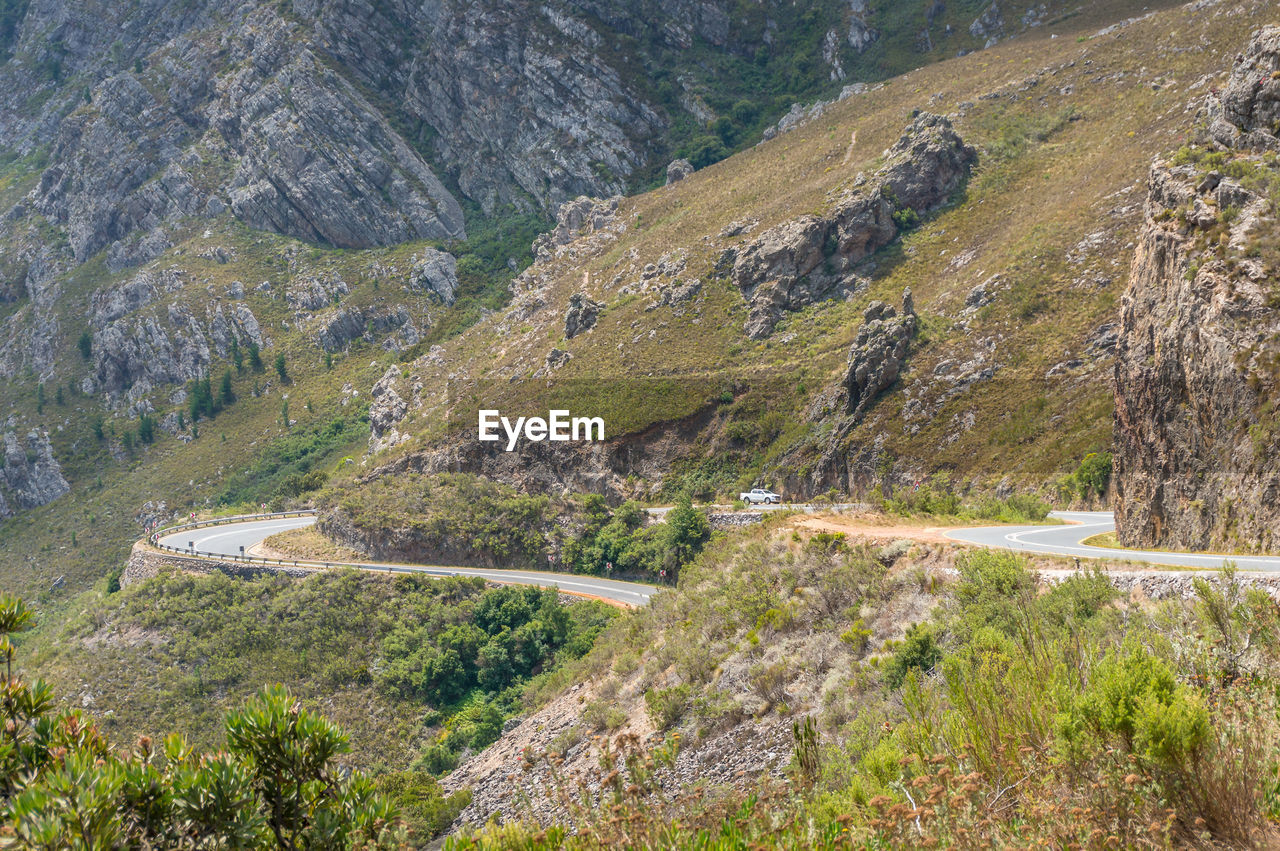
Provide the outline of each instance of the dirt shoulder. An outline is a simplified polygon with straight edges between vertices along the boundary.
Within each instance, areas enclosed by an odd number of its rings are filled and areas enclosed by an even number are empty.
[[[271,535],[260,543],[250,548],[249,555],[266,558],[340,562],[362,561],[366,558],[355,550],[332,541],[321,534],[313,527],[309,526]]]
[[[956,526],[933,526],[903,522],[901,518],[891,518],[884,515],[868,514],[839,515],[835,514],[797,517],[794,525],[817,532],[843,533],[847,535],[875,540],[908,539],[930,543],[955,545],[959,543],[947,537],[945,533]]]

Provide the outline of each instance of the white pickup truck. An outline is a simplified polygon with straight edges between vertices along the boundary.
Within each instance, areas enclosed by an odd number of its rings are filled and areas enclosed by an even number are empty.
[[[766,489],[760,488],[753,488],[752,490],[740,493],[740,499],[747,504],[771,503],[778,504],[782,501],[780,495]]]

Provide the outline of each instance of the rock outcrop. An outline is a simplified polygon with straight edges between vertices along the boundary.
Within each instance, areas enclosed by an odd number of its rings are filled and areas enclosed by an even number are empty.
[[[1228,148],[1232,174],[1249,176],[1238,180],[1222,175],[1211,160],[1155,164],[1151,170],[1145,219],[1124,298],[1116,346],[1114,483],[1118,535],[1125,545],[1202,549],[1280,549],[1280,432],[1276,424],[1280,328],[1275,281],[1280,272],[1280,253],[1258,238],[1273,235],[1278,221],[1273,203],[1250,188],[1280,181],[1280,169],[1267,158]],[[1276,102],[1270,85],[1255,85],[1258,68],[1280,68],[1280,27],[1263,30],[1236,65],[1210,133],[1213,139],[1241,145],[1244,149],[1271,148],[1278,142],[1267,122]],[[1225,134],[1219,125],[1225,119],[1235,132]]]
[[[419,342],[420,335],[409,312],[403,304],[392,307],[376,308],[344,307],[319,315],[316,319],[317,330],[316,341],[325,352],[333,353],[344,350],[354,341],[360,339],[372,343],[385,336],[384,347],[394,350]],[[398,340],[385,335],[398,332]]]
[[[594,327],[599,313],[603,305],[591,299],[582,291],[571,296],[565,316],[564,324],[565,338],[571,339],[578,335],[587,331]]]
[[[148,74],[123,69],[94,88],[90,104],[61,121],[49,165],[33,195],[34,209],[67,229],[74,256],[81,262],[109,245],[109,265],[117,269],[152,259],[170,246],[162,230],[181,217],[218,214],[226,207],[251,226],[341,247],[388,245],[411,239],[465,237],[461,207],[422,159],[353,85],[315,56],[299,24],[283,19],[271,6],[247,12],[223,40],[174,39],[184,61],[156,64]]]
[[[1280,150],[1280,75],[1280,26],[1271,26],[1263,29],[1255,36],[1246,50],[1237,59],[1228,82],[1219,98],[1211,98],[1208,105],[1211,135],[1218,144],[1232,148],[1250,148],[1260,150]]]
[[[891,242],[903,228],[909,228],[923,215],[939,207],[963,184],[976,160],[976,152],[962,141],[945,117],[921,113],[885,156],[886,162],[874,176],[843,197],[830,214],[823,216],[805,215],[769,229],[733,254],[731,280],[740,288],[751,309],[745,331],[752,340],[767,337],[786,313],[825,299],[845,297],[862,289],[866,284],[854,269],[874,252]]]
[[[390,245],[414,239],[451,239],[465,237],[461,207],[423,160],[353,86],[306,49],[299,49],[294,27],[269,17],[228,57],[237,69],[217,81],[217,98],[208,110],[208,119],[240,161],[227,192],[232,212],[251,226],[340,247]]]
[[[581,237],[603,229],[612,222],[616,214],[621,197],[617,196],[604,199],[581,196],[561,205],[557,212],[555,227],[549,232],[538,237],[533,244],[533,251],[539,260],[549,259],[558,247],[566,246]]]
[[[102,326],[92,333],[93,368],[81,387],[87,393],[100,392],[133,404],[166,385],[178,385],[205,376],[214,356],[227,358],[234,338],[242,347],[251,342],[262,348],[268,344],[252,311],[243,302],[228,307],[211,303],[206,305],[203,320],[190,308],[176,301],[161,309],[139,309],[112,319],[107,319],[129,303],[147,306],[156,296],[153,286],[156,277],[141,275],[122,288],[124,295],[111,291],[95,296],[94,304],[102,307]]]
[[[459,283],[457,276],[457,260],[449,253],[428,248],[419,255],[415,255],[406,286],[412,292],[432,293],[446,306],[454,304]]]
[[[47,433],[31,430],[23,442],[13,431],[6,432],[3,439],[4,449],[2,480],[12,501],[20,508],[27,509],[45,505],[70,492],[70,486],[62,474],[61,467],[54,458]],[[12,517],[13,511],[4,495],[5,491],[0,491],[0,517]]]
[[[864,312],[864,321],[850,350],[846,375],[841,383],[846,394],[845,411],[855,422],[860,420],[882,392],[889,388],[897,379],[905,362],[911,340],[917,328],[917,319],[910,290],[904,292],[903,312],[899,316],[894,308],[880,301],[873,301]]]
[[[79,262],[107,248],[114,268],[146,262],[169,246],[165,231],[175,219],[231,212],[253,226],[341,246],[383,245],[408,239],[462,237],[461,208],[438,174],[489,215],[503,207],[549,211],[575,196],[619,194],[670,151],[664,135],[680,118],[715,119],[697,92],[737,63],[705,61],[703,50],[748,60],[765,44],[791,51],[794,14],[782,0],[765,0],[760,14],[736,19],[726,0],[682,0],[648,6],[610,0],[563,6],[516,1],[482,6],[455,0],[420,4],[301,0],[282,6],[254,0],[210,0],[20,4],[11,9],[0,56],[21,58],[0,63],[0,149],[27,152],[50,146],[53,154],[31,207],[67,229]],[[802,88],[837,70],[875,37],[867,0],[817,10],[827,39],[822,65],[807,73]],[[671,78],[654,97],[655,80],[635,77],[645,67],[660,68]],[[848,23],[848,40],[836,35]]]
[[[683,180],[694,172],[694,168],[690,162],[686,159],[681,158],[673,161],[669,164],[666,170],[666,184],[668,185]]]
[[[411,385],[403,380],[403,374],[398,365],[392,365],[371,389],[372,400],[369,411],[371,433],[368,452],[373,453],[396,445],[409,439],[410,435],[401,433],[398,429],[399,424],[404,420],[409,410],[409,402],[401,395],[402,391],[415,400],[422,384],[415,382]]]

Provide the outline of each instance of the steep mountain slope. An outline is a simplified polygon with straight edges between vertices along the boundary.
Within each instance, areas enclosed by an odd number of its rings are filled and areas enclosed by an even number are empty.
[[[513,304],[432,355],[385,374],[372,414],[375,444],[402,441],[384,471],[461,469],[634,496],[689,487],[701,496],[732,493],[761,479],[796,495],[916,482],[937,470],[994,484],[1005,473],[1025,483],[1046,483],[1111,442],[1110,360],[1116,337],[1116,302],[1125,287],[1149,158],[1181,140],[1196,110],[1253,28],[1269,19],[1265,5],[1245,5],[1228,17],[1199,4],[1147,15],[1119,25],[1036,36],[926,68],[834,103],[805,125],[661,190],[615,203],[567,207],[537,263],[519,278]],[[963,143],[978,150],[975,174],[943,210],[892,222],[897,238],[850,269],[826,266],[835,283],[818,281],[812,258],[787,273],[772,257],[797,258],[797,247],[831,257],[820,222],[839,221],[846,197],[876,191],[875,177],[910,126],[914,108],[946,115]],[[615,441],[601,451],[530,446],[515,454],[472,441],[439,441],[450,428],[473,429],[479,401],[525,414],[555,405],[616,415]],[[906,355],[872,383],[895,391],[865,402],[856,377],[868,356],[898,349],[873,301],[899,306],[908,287],[917,319]],[[769,329],[755,320],[753,264],[762,280],[796,280],[804,298],[768,296]],[[595,325],[583,333],[576,317],[590,301]],[[916,174],[933,173],[918,157]]]
[[[847,307],[809,309],[763,344],[743,338],[742,291],[711,274],[718,253],[808,211],[823,214],[908,126],[910,103],[940,114],[1013,78],[997,65],[1084,37],[1130,13],[1130,4],[1098,1],[1054,18],[1054,5],[1026,17],[967,3],[935,7],[817,4],[800,17],[753,5],[493,7],[225,3],[76,5],[38,2],[5,6],[0,204],[7,211],[0,226],[0,398],[7,404],[5,502],[37,514],[1,529],[18,587],[48,587],[60,576],[102,576],[118,565],[140,522],[198,504],[289,498],[362,448],[367,427],[377,448],[413,435],[425,446],[439,433],[420,424],[448,395],[444,378],[414,380],[424,370],[482,377],[538,372],[555,346],[569,376],[694,375],[658,409],[649,394],[619,393],[610,427],[647,459],[642,490],[659,485],[712,411],[704,399],[723,396],[726,375],[773,390],[739,397],[738,420],[752,420],[768,401],[778,422],[737,425],[723,470],[686,457],[673,479],[706,493],[760,473],[757,460],[792,450],[814,426],[786,415],[821,404],[789,377],[777,341],[801,339],[813,388],[832,380],[855,330],[843,328]],[[676,153],[700,167],[753,140],[797,97],[842,92],[842,100],[788,112],[765,145],[658,192],[623,203],[611,226],[625,231],[626,264],[577,261],[585,249],[567,244],[580,226],[609,218],[576,201],[538,250],[547,260],[517,281],[515,307],[452,343],[458,332],[507,304],[507,280],[533,257],[528,243],[561,198],[658,183]],[[1025,28],[1046,36],[1006,54],[972,54],[941,70],[870,93],[849,81],[871,79],[985,44]],[[920,229],[855,271],[897,305],[903,285],[932,270],[911,267]],[[1047,128],[1021,126],[1035,101],[1020,99],[1018,109],[977,109],[987,127],[955,125],[980,145],[1004,137],[1014,154]],[[559,346],[564,313],[584,271],[592,272],[597,325]],[[600,292],[604,272],[638,291],[650,262],[663,283],[681,278],[649,313],[647,296]],[[675,423],[656,449],[642,435],[655,419]],[[580,484],[613,494],[620,489],[596,471]],[[823,473],[797,490],[837,485],[842,477]],[[940,95],[932,106],[912,90],[922,83]],[[1099,407],[1079,412],[1092,425],[1106,421]],[[1107,442],[1083,429],[1080,450]],[[1004,181],[1032,163],[1013,156]],[[1001,197],[1024,197],[1026,187],[999,186]],[[38,507],[69,488],[76,499]],[[1116,58],[1117,67],[1147,58],[1140,52]],[[362,411],[372,394],[378,399],[366,427]],[[739,218],[738,237],[716,236]],[[523,318],[536,298],[547,308]]]

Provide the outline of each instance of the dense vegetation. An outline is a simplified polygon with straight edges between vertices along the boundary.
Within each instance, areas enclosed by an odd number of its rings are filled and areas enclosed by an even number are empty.
[[[0,648],[6,672],[0,702],[5,731],[0,747],[0,803],[7,846],[24,849],[176,848],[401,848],[406,837],[395,810],[364,775],[342,770],[337,760],[349,749],[346,736],[327,719],[303,707],[282,687],[267,688],[225,718],[225,749],[218,753],[199,753],[176,733],[158,744],[143,736],[128,750],[115,749],[94,723],[78,710],[56,709],[53,691],[43,682],[27,683],[14,669],[15,650],[11,637],[32,627],[35,613],[16,597],[0,594]]]
[[[877,501],[878,507],[889,513],[908,515],[927,515],[952,518],[965,521],[979,520],[1007,523],[1039,523],[1046,518],[1051,507],[1037,496],[1017,493],[1001,498],[989,495],[970,496],[963,494],[955,487],[946,473],[938,473],[910,487],[899,488],[886,496],[881,496]]]
[[[492,742],[508,717],[519,711],[523,684],[584,653],[615,610],[594,600],[563,604],[552,591],[507,587],[486,589],[483,581],[400,576],[392,579],[353,572],[324,572],[300,581],[281,577],[252,580],[170,573],[91,602],[60,631],[27,636],[33,666],[72,692],[71,701],[110,708],[97,722],[112,739],[124,740],[180,728],[198,748],[220,747],[224,716],[266,684],[283,683],[304,703],[322,702],[326,713],[351,733],[353,748],[346,760],[377,775],[377,782],[415,830],[427,836],[447,825],[468,797],[444,798],[430,773],[446,770],[464,753]]]
[[[584,526],[578,536],[564,546],[564,564],[576,572],[600,575],[644,575],[674,582],[681,568],[696,556],[710,537],[710,527],[704,513],[693,508],[688,495],[682,495],[675,506],[668,512],[664,523],[645,526],[646,514],[637,503],[628,501],[612,513],[599,495],[587,495],[583,501]]]
[[[384,665],[378,680],[395,694],[449,710],[460,707],[445,724],[445,734],[426,748],[416,765],[435,775],[452,769],[465,750],[481,751],[499,737],[504,721],[519,708],[524,685],[530,677],[550,667],[558,659],[572,659],[584,654],[613,613],[604,603],[587,602],[570,607],[561,604],[555,589],[510,586],[490,590],[476,597],[445,606],[432,606],[414,612],[415,617],[392,628],[381,644]]]
[[[639,669],[656,725],[688,737],[741,718],[744,696],[733,698],[712,674],[749,664],[751,689],[771,699],[764,709],[795,720],[789,783],[763,780],[738,789],[689,789],[673,798],[661,791],[677,738],[647,748],[624,738],[604,749],[599,776],[586,777],[587,797],[575,777],[566,777],[557,799],[571,815],[572,828],[537,831],[512,826],[453,841],[452,848],[644,848],[1129,847],[1272,847],[1280,824],[1280,736],[1276,696],[1280,678],[1280,610],[1268,594],[1247,588],[1233,572],[1194,581],[1194,599],[1138,603],[1122,599],[1104,575],[1080,574],[1045,589],[1025,559],[1010,553],[978,551],[958,559],[959,581],[944,586],[904,561],[867,548],[850,548],[831,536],[812,536],[802,545],[766,531],[754,540],[723,544],[685,573],[681,594],[656,601],[651,619],[610,630],[577,672],[611,679]],[[879,640],[884,620],[914,601],[932,601],[932,612],[899,639]],[[774,671],[766,647],[789,646],[793,665]],[[816,637],[839,633],[838,654]]]
[[[687,495],[681,497],[664,522],[646,526],[646,513],[636,502],[627,502],[612,511],[602,497],[593,494],[560,498],[522,493],[510,486],[471,474],[405,474],[381,477],[355,486],[334,487],[318,493],[314,502],[329,514],[320,525],[344,543],[360,546],[376,557],[393,560],[561,569],[600,575],[631,576],[674,581],[679,569],[696,555],[711,536],[706,514],[693,508]],[[355,541],[348,540],[347,528],[354,528]]]

